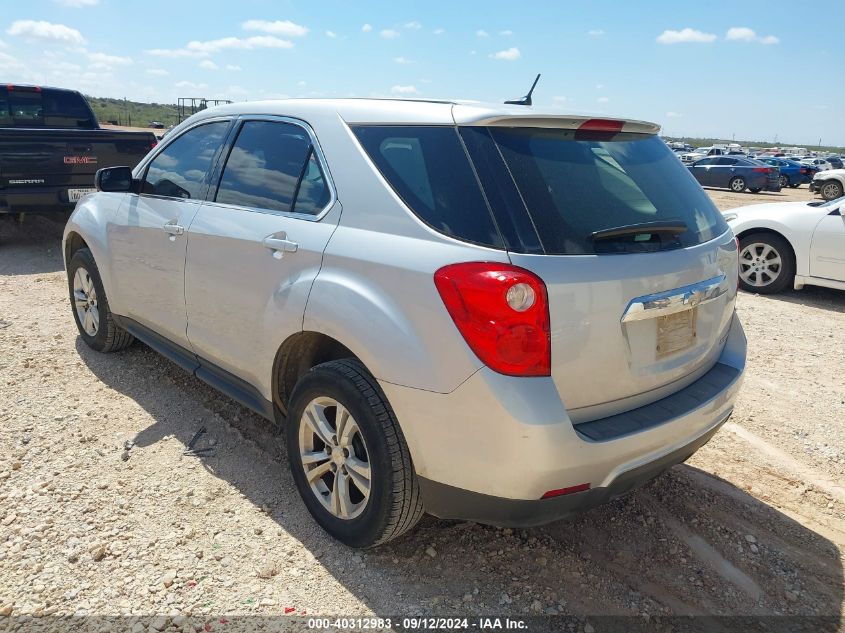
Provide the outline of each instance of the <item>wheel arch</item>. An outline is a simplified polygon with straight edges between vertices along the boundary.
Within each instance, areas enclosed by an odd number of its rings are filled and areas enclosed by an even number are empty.
[[[67,234],[64,241],[64,262],[66,268],[75,253],[82,248],[90,248],[85,240],[80,233],[74,230],[70,230]]]
[[[288,337],[277,350],[273,364],[272,377],[272,391],[274,405],[279,408],[283,415],[287,415],[287,404],[296,382],[313,367],[326,362],[350,358],[357,360],[366,368],[366,366],[357,355],[341,342],[325,334],[314,331],[304,330]]]

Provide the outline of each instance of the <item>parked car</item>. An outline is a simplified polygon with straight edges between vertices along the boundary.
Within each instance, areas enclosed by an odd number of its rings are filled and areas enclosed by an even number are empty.
[[[809,165],[815,167],[819,171],[824,171],[834,168],[827,160],[819,158],[806,158],[801,160],[801,164]]]
[[[83,96],[75,91],[44,87],[0,84],[0,213],[41,212],[69,212],[81,197],[94,191],[94,174],[99,168],[117,165],[135,166],[157,143],[153,133],[120,131],[100,128],[93,112]]]
[[[741,157],[725,156],[715,156],[702,159],[687,167],[702,186],[728,188],[737,193],[747,190],[757,193],[764,189],[768,191],[781,191],[779,168],[764,164],[758,161]]]
[[[353,547],[374,546],[404,533],[427,511],[437,516],[513,526],[538,525],[619,496],[696,452],[731,414],[745,364],[745,339],[734,309],[738,268],[736,240],[719,211],[659,137],[653,123],[546,113],[522,106],[355,99],[250,102],[211,108],[187,119],[136,167],[100,170],[97,194],[82,199],[66,226],[63,243],[73,318],[86,345],[103,353],[123,349],[137,337],[231,397],[284,426],[292,476],[312,517],[331,534]]]
[[[797,188],[802,184],[811,182],[815,170],[809,166],[798,163],[784,158],[762,157],[755,159],[760,162],[779,169],[780,188],[792,187],[790,188]]]
[[[689,164],[693,163],[704,157],[726,155],[728,150],[724,148],[716,146],[709,146],[707,147],[701,147],[681,155],[682,162]]]
[[[830,155],[824,159],[830,164],[832,169],[843,169],[844,165],[841,156],[836,155]]]
[[[150,122],[149,127],[155,129],[163,129],[166,127],[164,123],[157,121],[154,121]]]
[[[724,214],[740,243],[740,287],[745,290],[765,294],[772,294],[791,288],[799,289],[808,284],[845,290],[845,197],[827,202],[795,202],[751,205],[730,210]]]
[[[819,193],[825,200],[829,201],[837,199],[843,196],[845,191],[845,169],[840,170],[828,170],[816,173],[813,178],[810,184],[810,190],[815,193]]]

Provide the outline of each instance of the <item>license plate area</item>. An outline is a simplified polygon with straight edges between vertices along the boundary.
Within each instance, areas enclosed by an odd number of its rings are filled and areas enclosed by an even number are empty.
[[[656,357],[660,359],[693,346],[697,336],[696,328],[698,307],[697,307],[656,318],[657,335],[656,340]]]
[[[82,189],[68,189],[67,193],[69,202],[75,202],[81,199],[85,194],[93,193],[97,189],[89,188]]]

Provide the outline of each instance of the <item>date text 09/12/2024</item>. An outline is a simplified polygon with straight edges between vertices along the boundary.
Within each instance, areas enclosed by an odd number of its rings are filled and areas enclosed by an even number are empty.
[[[424,617],[388,618],[308,618],[307,628],[311,630],[382,630],[391,628],[405,630],[470,630],[483,631],[506,630],[524,630],[528,628],[524,620],[519,619],[492,617],[462,618]]]

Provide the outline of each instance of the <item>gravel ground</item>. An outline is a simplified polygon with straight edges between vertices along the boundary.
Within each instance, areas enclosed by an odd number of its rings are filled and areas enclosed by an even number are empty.
[[[770,298],[742,293],[738,308],[749,338],[748,374],[732,421],[694,457],[633,494],[571,520],[531,530],[511,530],[426,518],[412,534],[374,551],[357,552],[331,541],[311,520],[294,489],[281,439],[274,437],[268,424],[140,344],[112,356],[93,353],[79,341],[70,312],[60,253],[61,225],[42,218],[30,218],[21,227],[0,217],[0,439],[0,614],[161,614],[154,628],[189,628],[221,614],[389,615],[530,614],[620,615],[769,614],[842,614],[845,530],[845,293],[814,288]],[[807,189],[759,195],[709,191],[723,209],[758,201],[809,198]],[[182,454],[199,427],[208,429],[195,445],[212,449],[200,459]]]

